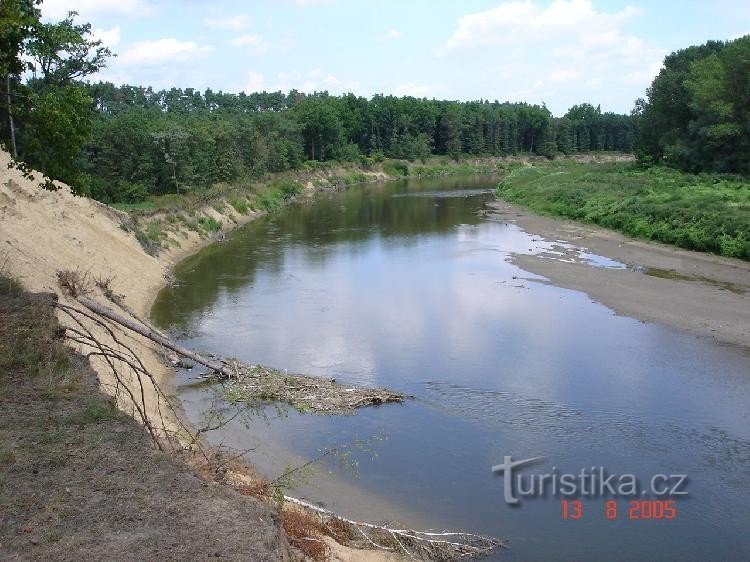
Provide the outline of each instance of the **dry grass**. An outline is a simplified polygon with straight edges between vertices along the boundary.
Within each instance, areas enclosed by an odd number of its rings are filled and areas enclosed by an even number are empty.
[[[326,560],[328,555],[328,548],[322,537],[326,534],[325,528],[319,519],[302,511],[294,509],[282,510],[282,524],[292,545],[296,547],[313,560],[320,561]]]
[[[75,270],[58,270],[56,275],[59,286],[69,295],[74,298],[87,295],[91,293],[91,280],[89,277],[89,272],[82,273],[77,267]]]
[[[280,560],[289,554],[275,509],[253,497],[243,497],[225,486],[211,485],[177,459],[156,451],[141,425],[115,408],[112,399],[101,393],[95,377],[85,359],[63,344],[62,333],[54,314],[52,294],[28,295],[16,282],[0,276],[0,515],[1,559],[58,560],[100,559],[173,559]]]

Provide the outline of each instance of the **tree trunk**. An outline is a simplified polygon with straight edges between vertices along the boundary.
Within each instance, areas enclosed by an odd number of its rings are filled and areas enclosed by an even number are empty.
[[[13,116],[12,109],[12,102],[10,88],[11,82],[10,78],[10,74],[6,74],[6,95],[8,119],[8,123],[9,127],[11,143],[11,149],[13,157],[16,158],[17,156],[17,149]]]
[[[172,342],[162,335],[141,325],[86,297],[78,296],[77,301],[92,311],[113,321],[191,360],[217,372],[223,376],[230,377],[233,375],[232,371],[217,361],[212,361]]]
[[[178,194],[180,193],[179,188],[179,186],[176,174],[176,163],[173,163],[173,178],[176,188],[176,193]]]

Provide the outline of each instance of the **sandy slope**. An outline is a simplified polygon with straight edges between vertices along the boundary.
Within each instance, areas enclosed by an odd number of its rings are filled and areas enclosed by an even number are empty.
[[[123,295],[123,302],[138,314],[145,314],[154,294],[163,283],[167,265],[146,254],[134,236],[119,227],[126,217],[102,204],[86,198],[73,196],[65,185],[55,192],[42,191],[36,183],[26,179],[16,170],[8,170],[9,155],[0,151],[0,266],[29,290],[55,292],[63,303],[74,304],[61,291],[57,284],[56,273],[60,270],[78,270],[92,281],[99,278],[112,278],[111,287],[115,293]],[[149,342],[129,336],[146,365],[159,382],[167,389],[170,374]],[[115,380],[101,359],[93,358],[92,365],[98,374],[103,390],[112,392]],[[156,403],[152,391],[146,397],[148,413],[156,415]],[[109,306],[115,307],[93,286],[91,297]],[[174,419],[167,417],[164,424],[170,429],[175,429]],[[63,324],[70,325],[70,320],[58,315]],[[102,337],[102,331],[94,326],[89,326]]]

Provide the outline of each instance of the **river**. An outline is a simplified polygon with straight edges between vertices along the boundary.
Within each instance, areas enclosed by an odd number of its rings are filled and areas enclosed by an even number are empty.
[[[639,559],[750,560],[750,485],[750,356],[745,349],[717,344],[690,334],[618,315],[584,294],[560,288],[510,263],[510,253],[549,253],[554,244],[483,212],[498,178],[478,177],[420,180],[362,186],[299,203],[236,230],[226,242],[210,246],[176,267],[177,284],[161,292],[153,308],[152,320],[187,346],[295,372],[334,377],[347,383],[390,387],[415,396],[404,404],[363,409],[351,416],[327,417],[268,408],[250,417],[241,416],[211,435],[211,442],[251,450],[246,456],[271,478],[328,448],[343,447],[347,454],[327,455],[295,492],[355,517],[373,520],[399,519],[411,525],[467,530],[508,539],[511,548],[495,554],[500,560],[635,560]],[[504,503],[504,478],[490,471],[509,454],[516,460],[545,457],[521,473],[579,473],[583,468],[604,467],[610,473],[635,475],[646,485],[655,474],[689,476],[673,519],[629,519],[629,498],[618,498],[617,518],[605,517],[605,497],[582,498],[582,517],[563,519],[561,497],[524,497],[516,507]],[[215,399],[212,390],[189,385],[198,378],[196,370],[179,374],[180,395],[190,420],[199,426],[203,412]],[[624,268],[625,264],[582,252],[579,257],[594,267]]]

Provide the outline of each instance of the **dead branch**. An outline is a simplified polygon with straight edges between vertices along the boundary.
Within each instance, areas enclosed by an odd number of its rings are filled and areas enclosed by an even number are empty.
[[[358,407],[404,402],[406,395],[383,388],[372,388],[344,385],[333,379],[316,377],[298,374],[291,374],[259,365],[245,365],[236,361],[230,361],[234,375],[224,383],[224,395],[227,401],[234,403],[239,402],[252,403],[276,401],[289,404],[300,411],[324,414],[352,414]]]
[[[53,301],[52,305],[72,320],[74,326],[64,326],[64,337],[80,346],[87,357],[101,357],[107,365],[115,380],[115,393],[124,390],[131,405],[137,414],[157,448],[162,449],[165,442],[175,448],[182,448],[177,434],[181,432],[190,439],[190,447],[200,453],[204,458],[208,459],[208,455],[196,435],[183,423],[169,397],[164,393],[155,379],[135,351],[122,340],[115,331],[117,324],[108,325],[105,318],[100,318],[96,313]],[[144,382],[154,389],[156,414],[161,422],[159,432],[148,414],[145,397]],[[127,368],[134,374],[133,380],[137,385],[140,400],[135,396],[119,367]],[[103,330],[112,343],[106,343],[85,325],[84,320],[88,320]],[[172,415],[172,419],[176,422],[178,432],[165,422],[162,410],[163,405]]]
[[[417,531],[357,521],[341,517],[332,511],[290,496],[284,496],[285,501],[318,514],[325,525],[329,522],[336,522],[338,527],[343,522],[361,534],[366,541],[365,545],[375,549],[400,552],[414,559],[441,560],[451,560],[459,558],[470,558],[483,556],[495,549],[505,547],[503,541],[495,538],[469,533],[449,531]]]
[[[174,343],[162,335],[129,319],[98,303],[84,296],[80,296],[76,299],[88,309],[133,331],[161,345],[210,369],[227,377],[232,377],[232,371],[220,363],[205,358],[200,355]]]

